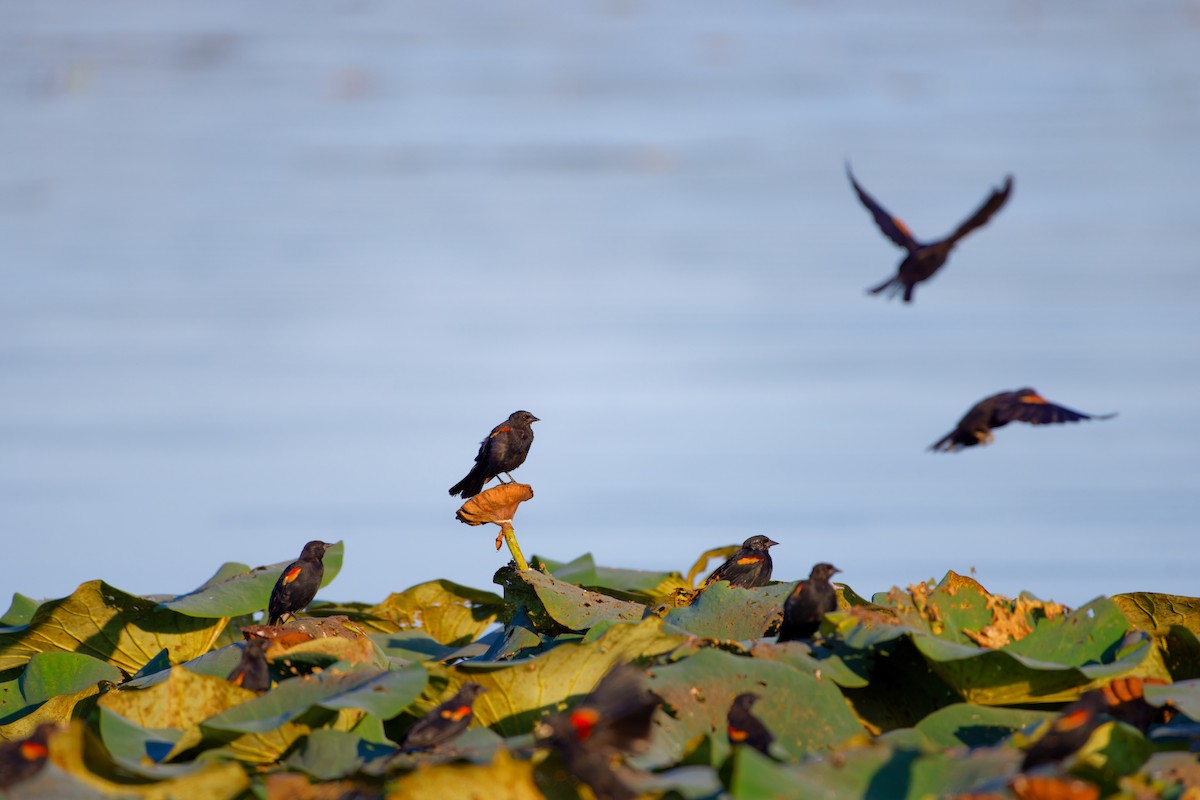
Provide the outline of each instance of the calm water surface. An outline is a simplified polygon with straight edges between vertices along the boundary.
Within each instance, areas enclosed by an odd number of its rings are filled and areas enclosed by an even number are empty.
[[[1200,595],[1197,517],[1200,510],[1200,228],[1194,196],[1200,181],[1200,16],[1191,2],[997,3],[952,12],[937,3],[768,3],[753,9],[707,0],[670,8],[631,0],[584,3],[203,2],[127,0],[98,7],[55,1],[5,4],[0,52],[0,528],[6,537],[0,591],[56,597],[97,576],[132,593],[185,592],[230,559],[256,565],[294,557],[308,538],[347,541],[346,567],[327,597],[370,601],[437,576],[484,588],[505,558],[490,547],[494,531],[460,526],[445,490],[466,472],[480,437],[515,408],[541,416],[530,461],[517,475],[538,493],[516,520],[524,550],[566,560],[588,550],[606,565],[686,569],[699,551],[764,532],[776,539],[776,577],[793,580],[828,559],[861,594],[969,568],[993,591],[1028,590],[1067,603],[1134,589]],[[1011,204],[963,244],[911,307],[863,294],[900,261],[851,194],[842,169],[848,157],[863,184],[924,238],[946,234],[1010,171],[1017,183]],[[1006,427],[993,447],[947,456],[923,452],[979,397],[1024,385],[1088,413],[1121,412],[1115,420],[1046,429]]]

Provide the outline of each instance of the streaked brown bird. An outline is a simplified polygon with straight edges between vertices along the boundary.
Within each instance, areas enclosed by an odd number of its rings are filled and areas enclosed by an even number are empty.
[[[323,557],[326,551],[332,544],[314,540],[306,543],[298,560],[288,565],[283,571],[272,590],[268,606],[268,625],[275,625],[285,617],[293,617],[313,600],[322,582],[324,570]]]
[[[809,579],[799,582],[786,599],[778,641],[783,642],[810,638],[816,633],[825,614],[837,610],[837,600],[836,591],[828,578],[841,571],[829,563],[818,563],[811,570]]]
[[[265,653],[270,645],[270,640],[259,637],[253,637],[244,641],[240,661],[229,674],[226,679],[235,685],[254,692],[264,692],[270,689],[271,683],[268,664]]]
[[[763,586],[770,581],[773,568],[769,548],[778,544],[764,535],[757,535],[746,539],[741,547],[733,555],[710,574],[701,585],[701,591],[717,581],[726,580],[732,586],[751,588]]]
[[[1112,418],[1117,414],[1090,415],[1057,405],[1047,400],[1031,387],[997,393],[978,402],[960,419],[955,429],[929,447],[931,451],[949,452],[959,448],[990,444],[995,438],[991,431],[1014,421],[1026,422],[1035,425],[1070,422],[1092,419],[1102,420]]]
[[[1013,187],[1013,177],[1008,175],[1002,188],[994,189],[982,206],[950,235],[940,240],[924,243],[917,241],[904,223],[885,209],[857,183],[847,162],[846,168],[849,179],[860,201],[870,212],[881,231],[894,243],[908,252],[900,264],[896,275],[870,290],[873,295],[887,290],[890,297],[903,290],[903,301],[911,304],[915,285],[932,277],[945,263],[953,247],[966,235],[985,224],[1007,202]]]
[[[557,751],[567,771],[577,780],[587,785],[599,800],[633,800],[637,795],[620,776],[629,770],[619,763],[622,756],[642,751],[648,742],[651,730],[651,717],[661,701],[646,688],[642,671],[630,665],[621,665],[610,670],[585,699],[571,710],[546,718],[536,732],[543,744]]]
[[[526,459],[534,437],[532,423],[540,420],[528,411],[520,410],[512,413],[506,421],[497,425],[481,443],[472,468],[463,479],[449,489],[450,496],[459,495],[466,500],[482,491],[484,485],[501,474],[507,475],[511,481],[512,477],[509,473],[523,464]]]
[[[727,716],[727,735],[731,744],[745,744],[766,755],[770,755],[769,749],[775,738],[760,719],[752,713],[752,707],[761,697],[754,693],[742,693],[735,697]]]
[[[482,685],[473,682],[463,683],[459,690],[453,697],[437,706],[420,719],[409,729],[400,745],[403,750],[423,750],[437,747],[461,735],[469,726],[474,717],[473,704],[476,698],[486,690]]]

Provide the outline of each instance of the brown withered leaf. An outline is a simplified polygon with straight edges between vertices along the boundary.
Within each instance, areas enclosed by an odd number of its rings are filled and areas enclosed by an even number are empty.
[[[534,494],[530,485],[516,483],[499,484],[482,492],[469,499],[456,513],[456,517],[463,523],[474,526],[492,523],[503,527],[511,524],[519,505],[523,502],[533,498]]]
[[[345,616],[340,615],[321,618],[301,618],[276,626],[259,625],[243,626],[243,636],[268,639],[271,643],[265,654],[273,661],[294,654],[308,652],[326,653],[356,663],[370,663],[375,657],[375,648],[365,631]]]
[[[1040,610],[1047,619],[1052,620],[1065,612],[1065,608],[1059,604],[1020,596],[1014,601],[1002,595],[989,595],[985,606],[993,614],[993,621],[978,631],[964,630],[964,634],[981,647],[992,649],[999,649],[1014,641],[1018,641],[1033,631],[1030,620],[1035,612]]]
[[[1070,777],[1044,777],[1019,774],[1010,782],[1010,788],[1019,800],[1098,800],[1100,793],[1099,787],[1085,781]]]

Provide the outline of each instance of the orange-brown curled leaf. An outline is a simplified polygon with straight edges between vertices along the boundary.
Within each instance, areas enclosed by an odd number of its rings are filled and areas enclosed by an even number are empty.
[[[1015,795],[1021,800],[1098,800],[1100,793],[1099,788],[1087,782],[1071,777],[1052,777],[1030,776],[1019,774],[1010,782],[1010,787]]]
[[[517,483],[509,483],[495,486],[480,493],[471,498],[457,511],[456,516],[461,522],[475,526],[490,523],[496,524],[503,527],[506,523],[510,524],[519,505],[534,496],[531,486]]]

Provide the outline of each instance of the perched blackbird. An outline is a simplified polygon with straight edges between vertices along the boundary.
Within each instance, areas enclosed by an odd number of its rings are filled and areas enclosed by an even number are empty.
[[[244,642],[240,661],[229,674],[227,680],[240,687],[257,692],[263,692],[270,689],[271,683],[268,664],[264,653],[271,643],[268,639],[254,637],[248,639]]]
[[[897,275],[869,290],[874,295],[888,289],[891,296],[903,290],[903,302],[911,303],[915,285],[930,278],[942,267],[955,244],[973,230],[982,226],[1008,201],[1013,185],[1012,175],[1007,176],[1002,189],[994,190],[982,206],[950,235],[942,240],[925,243],[918,242],[901,220],[893,216],[882,207],[856,182],[847,163],[847,174],[860,201],[871,213],[877,225],[890,240],[909,252],[898,268]]]
[[[725,580],[732,586],[751,588],[762,586],[769,582],[773,570],[772,560],[768,552],[769,548],[779,543],[761,535],[756,535],[745,540],[741,548],[706,578],[701,587],[701,590],[718,581]]]
[[[752,706],[760,699],[758,694],[750,693],[742,693],[735,697],[727,715],[727,734],[731,744],[746,744],[764,754],[769,755],[769,748],[775,738],[761,721],[751,711]]]
[[[54,723],[41,723],[28,738],[0,743],[0,789],[7,789],[34,776],[44,765],[49,755],[48,740],[57,727]]]
[[[650,736],[652,715],[661,701],[645,687],[642,672],[630,664],[614,667],[581,703],[566,712],[549,717],[538,729],[537,734],[544,744],[558,751],[566,769],[579,781],[589,786],[598,800],[632,800],[637,794],[626,785],[620,774],[622,767],[617,766],[620,756],[643,750]]]
[[[1085,744],[1092,734],[1104,721],[1101,715],[1106,708],[1107,701],[1103,692],[1099,690],[1091,690],[1081,695],[1079,699],[1067,707],[1046,733],[1026,752],[1021,769],[1023,773],[1040,765],[1059,762],[1076,752]]]
[[[286,567],[273,588],[268,605],[268,625],[275,625],[287,616],[293,617],[313,600],[322,582],[324,570],[322,558],[325,552],[332,544],[319,541],[310,541],[304,547],[299,559]]]
[[[1019,421],[1037,424],[1060,423],[1091,419],[1109,419],[1116,414],[1089,415],[1053,404],[1038,394],[1034,389],[1026,387],[1013,391],[1001,392],[983,399],[973,406],[961,419],[954,430],[930,446],[929,450],[950,452],[957,448],[990,444],[994,439],[991,429],[1002,427],[1012,421]]]
[[[455,695],[430,711],[410,727],[399,747],[405,750],[422,750],[434,748],[459,736],[468,728],[474,717],[472,704],[479,695],[486,691],[485,687],[473,682],[468,682],[463,684]]]
[[[812,568],[809,579],[800,582],[785,600],[783,618],[778,641],[783,642],[810,638],[819,628],[823,615],[837,609],[836,592],[828,578],[841,571],[829,563],[819,563]]]
[[[449,490],[450,496],[459,495],[465,499],[478,494],[486,483],[504,473],[511,479],[509,473],[524,463],[533,440],[532,423],[540,420],[527,411],[519,410],[511,414],[507,421],[497,425],[481,443],[475,461],[475,465],[466,476]]]

